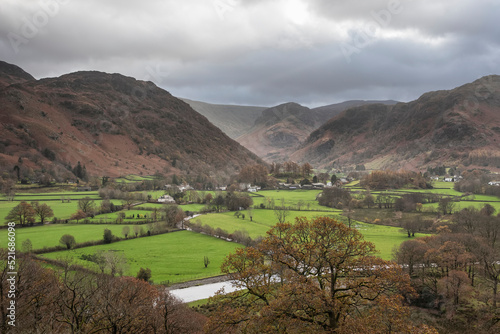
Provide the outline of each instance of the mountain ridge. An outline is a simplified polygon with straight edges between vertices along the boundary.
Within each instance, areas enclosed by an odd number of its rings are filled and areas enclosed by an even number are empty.
[[[426,93],[416,100],[406,103],[399,103],[392,106],[372,105],[351,108],[336,116],[312,133],[291,157],[298,161],[307,161],[321,167],[332,167],[336,164],[351,166],[362,164],[371,169],[421,169],[439,164],[500,168],[500,76],[493,75],[484,77],[451,90],[443,90]]]
[[[130,174],[140,174],[151,175],[156,173],[167,174],[176,173],[225,176],[232,173],[247,164],[262,163],[260,159],[230,138],[187,104],[150,82],[141,81],[126,76],[95,71],[82,71],[63,75],[59,77],[23,81],[0,88],[0,117],[4,130],[0,135],[0,165],[6,170],[21,160],[25,175],[33,174],[34,169],[53,169],[53,174],[68,174],[64,171],[78,162],[85,164],[88,174],[115,176]]]
[[[294,102],[285,103],[267,109],[262,112],[262,116],[257,119],[253,127],[245,134],[237,138],[238,142],[268,162],[282,162],[290,159],[291,155],[308,136],[316,129],[322,125],[329,119],[346,109],[354,105],[361,105],[373,103],[373,101],[353,100],[311,109]],[[393,103],[396,101],[375,101],[382,103]]]

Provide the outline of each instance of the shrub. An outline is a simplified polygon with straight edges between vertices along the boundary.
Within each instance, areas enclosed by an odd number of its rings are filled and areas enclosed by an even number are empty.
[[[113,242],[113,238],[114,238],[111,230],[107,229],[104,230],[103,239],[105,244],[109,244],[109,243]]]
[[[66,246],[67,249],[69,249],[73,248],[76,244],[75,237],[69,234],[66,234],[62,236],[59,241],[62,245]]]
[[[141,267],[138,273],[137,274],[136,278],[148,282],[150,281],[152,275],[151,273],[151,269],[147,268],[145,269]]]

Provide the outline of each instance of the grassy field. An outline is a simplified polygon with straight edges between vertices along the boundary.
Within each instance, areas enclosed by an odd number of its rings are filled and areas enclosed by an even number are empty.
[[[22,242],[29,238],[32,243],[33,250],[42,249],[45,247],[53,247],[59,245],[59,239],[65,234],[70,234],[74,236],[77,243],[81,243],[89,241],[97,241],[103,239],[103,233],[106,228],[112,231],[113,234],[122,238],[122,230],[125,225],[107,225],[59,224],[55,225],[48,225],[31,227],[19,228],[16,229],[16,242],[18,249],[21,249]],[[4,244],[3,241],[7,239],[7,230],[3,228],[0,232],[0,240],[3,240],[0,244]],[[129,224],[131,231],[133,231],[133,226]]]
[[[241,245],[225,241],[197,233],[185,231],[128,240],[110,244],[83,248],[69,251],[63,251],[46,254],[42,256],[52,259],[71,257],[81,264],[89,266],[94,264],[80,259],[81,254],[92,254],[99,250],[111,250],[124,253],[128,261],[129,267],[125,275],[135,276],[141,267],[151,269],[153,281],[157,283],[168,281],[172,283],[221,275],[220,267],[224,258]],[[208,256],[210,263],[207,268],[204,267],[204,256]]]
[[[129,222],[131,223],[141,221],[152,218],[152,211],[142,210],[126,210],[122,211],[98,215],[93,218],[89,219],[90,223],[99,223],[103,221],[105,222],[114,223],[121,213],[125,213],[125,219],[122,221],[125,223]],[[162,207],[158,207],[159,211]]]
[[[461,196],[464,194],[453,189],[455,183],[449,182],[445,182],[439,181],[441,182],[433,182],[433,189],[392,189],[385,191],[371,191],[372,195],[377,195],[386,192],[399,194],[420,192],[418,193],[427,193],[440,195],[447,196]],[[364,189],[360,188],[358,190],[364,191]]]
[[[182,210],[186,212],[187,211],[198,212],[202,210],[206,205],[204,204],[184,204],[186,205],[181,205],[179,206]],[[152,209],[157,208],[158,210],[162,210],[165,204],[161,203],[146,203],[133,207],[135,208],[139,208]]]
[[[59,200],[60,201],[47,201],[39,200],[40,203],[45,203],[52,208],[55,217],[59,219],[69,219],[70,216],[77,211],[78,207],[78,201],[73,201],[73,200],[69,203],[63,203]],[[0,202],[0,218],[3,222],[4,219],[12,209],[20,203],[19,201],[15,201],[11,202]],[[101,201],[95,201],[98,206]],[[31,200],[35,202],[35,199]],[[26,201],[29,203],[32,201]]]
[[[180,208],[184,211],[199,212],[207,206],[204,204],[188,204],[186,205],[181,205]]]
[[[28,202],[35,201],[61,201],[61,198],[68,198],[73,201],[77,201],[77,200],[85,197],[89,197],[95,200],[100,200],[100,198],[97,191],[90,191],[88,192],[67,192],[45,193],[16,193],[14,200],[16,202],[24,201]],[[6,198],[3,194],[1,197],[0,195],[0,200],[6,200]]]
[[[495,208],[495,214],[496,214],[500,213],[500,202],[493,202],[487,201],[489,202],[475,201],[462,201],[458,202],[455,202],[455,205],[452,212],[456,212],[469,207],[475,207],[473,208],[479,209],[483,208],[485,204],[489,204]],[[437,211],[438,205],[438,203],[433,203],[429,204],[425,204],[424,206],[424,210],[430,210]]]
[[[127,176],[126,176],[115,179],[115,182],[120,183],[132,183],[146,181],[151,181],[157,179],[157,177],[155,176],[145,176],[133,175],[129,175]]]
[[[233,213],[210,214],[195,218],[194,222],[199,222],[203,225],[208,225],[215,229],[220,228],[232,234],[235,230],[247,231],[252,238],[256,238],[260,236],[265,236],[267,231],[276,223],[276,219],[272,210],[253,210],[253,221],[250,222],[247,212],[245,220],[235,217]],[[392,251],[393,247],[408,239],[406,235],[400,228],[361,223],[357,222],[352,225],[357,228],[364,236],[366,240],[374,243],[379,251],[382,258],[388,260],[392,258]],[[338,218],[338,213],[330,212],[298,211],[291,211],[287,221],[293,222],[296,217],[304,217],[311,219],[320,216],[329,216],[333,218]]]
[[[59,200],[55,201],[44,201],[42,197],[38,197],[33,199],[25,202],[31,203],[29,202],[34,201],[39,201],[39,203],[45,203],[50,206],[54,213],[54,216],[59,219],[69,219],[71,215],[75,213],[78,209],[78,200],[72,200],[68,204],[67,202],[63,203]],[[12,209],[20,203],[20,201],[14,201],[10,202],[6,201],[0,201],[0,221],[6,222],[4,219]],[[121,200],[110,200],[116,205],[121,205]],[[101,200],[94,200],[96,206],[99,207],[102,202]],[[52,218],[48,219],[51,220]]]
[[[379,252],[380,257],[386,260],[392,260],[392,251],[395,246],[399,246],[403,242],[408,240],[406,232],[399,228],[395,227],[361,223],[356,223],[354,226],[357,230],[363,234],[366,241],[369,241],[375,244],[376,248]],[[416,234],[417,237],[426,235],[424,234]]]
[[[194,218],[193,222],[199,222],[203,225],[209,225],[215,229],[220,228],[229,232],[232,233],[237,230],[247,231],[252,239],[261,236],[265,236],[265,234],[271,227],[275,225],[277,221],[273,210],[254,209],[252,212],[253,218],[251,222],[250,220],[248,211],[241,211],[242,214],[245,214],[245,219],[237,218],[234,214],[234,212],[218,213],[204,215]],[[289,211],[289,216],[287,217],[287,221],[293,222],[296,217],[305,217],[311,219],[318,216],[336,216],[336,214],[332,212],[300,211]]]
[[[277,206],[281,205],[281,201],[283,200],[286,207],[296,208],[299,201],[303,201],[302,209],[325,211],[334,210],[329,208],[320,206],[317,201],[316,197],[322,190],[264,190],[252,195],[254,206],[258,206],[262,203],[267,207],[269,207],[269,200],[274,200],[274,204]]]

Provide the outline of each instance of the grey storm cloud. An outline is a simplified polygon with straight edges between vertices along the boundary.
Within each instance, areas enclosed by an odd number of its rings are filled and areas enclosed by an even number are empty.
[[[95,70],[120,73],[153,82],[177,96],[214,103],[231,103],[268,106],[291,101],[310,106],[333,103],[351,99],[392,99],[405,101],[416,98],[426,91],[452,88],[486,75],[500,72],[500,29],[496,19],[500,16],[500,2],[493,0],[432,0],[348,0],[252,0],[150,0],[146,1],[118,0],[1,0],[0,5],[0,59],[20,66],[38,78],[53,76],[80,70]]]

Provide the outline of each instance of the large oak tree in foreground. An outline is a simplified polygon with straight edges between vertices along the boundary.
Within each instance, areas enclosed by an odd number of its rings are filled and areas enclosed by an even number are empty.
[[[375,249],[373,244],[364,240],[359,232],[327,217],[320,217],[310,221],[305,218],[297,218],[295,224],[279,223],[271,230],[259,246],[240,249],[228,256],[222,266],[222,271],[230,276],[242,290],[228,295],[220,293],[212,300],[217,309],[207,325],[206,331],[213,333],[321,333],[325,332],[348,333],[364,332],[377,333],[399,332],[408,333],[435,333],[434,329],[425,327],[417,328],[410,323],[408,308],[403,305],[404,297],[413,293],[408,276],[395,264],[373,256]]]

